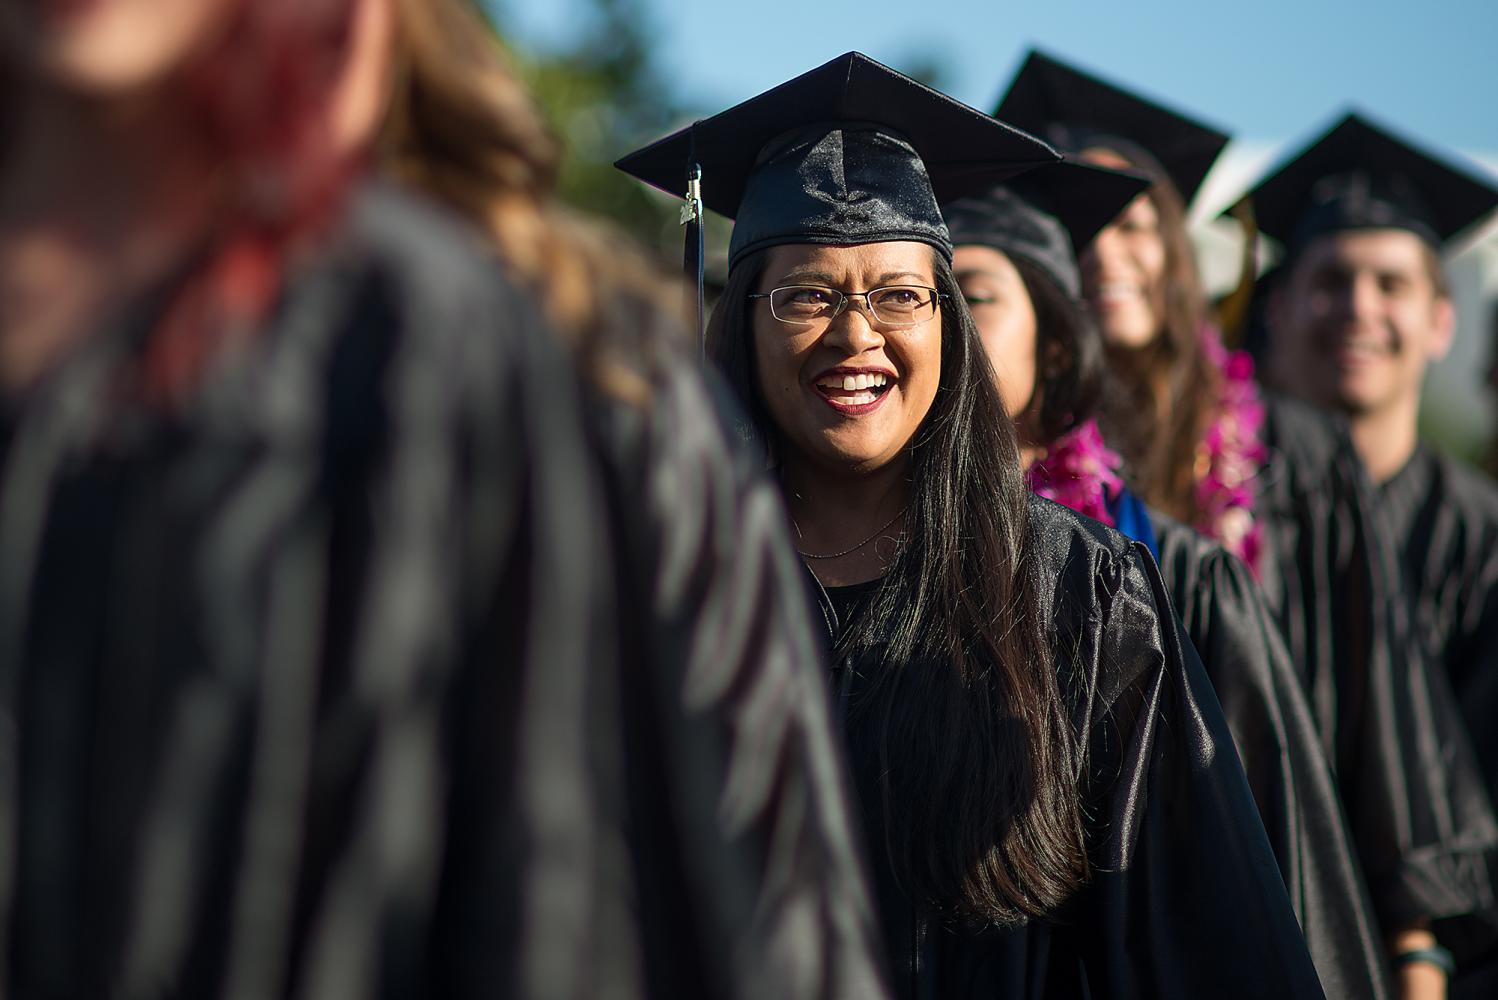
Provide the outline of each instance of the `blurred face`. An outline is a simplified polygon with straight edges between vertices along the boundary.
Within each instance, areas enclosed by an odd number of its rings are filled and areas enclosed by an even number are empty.
[[[868,474],[901,459],[932,405],[941,377],[941,311],[912,326],[894,327],[873,320],[860,296],[829,322],[790,325],[774,317],[767,299],[752,300],[752,330],[760,393],[792,459],[841,472]],[[931,248],[915,242],[893,242],[850,247],[791,245],[772,248],[757,292],[764,293],[785,285],[819,285],[845,292],[863,292],[890,285],[935,286]]]
[[[32,73],[65,90],[93,97],[125,97],[158,84],[218,38],[238,0],[0,0],[0,56],[29,66]]]
[[[1144,348],[1158,337],[1164,322],[1166,248],[1158,211],[1146,193],[1139,195],[1112,224],[1104,228],[1080,257],[1083,295],[1098,322],[1104,340],[1115,347]]]
[[[991,247],[971,245],[956,247],[953,263],[956,278],[970,309],[988,357],[998,379],[998,389],[1007,412],[1017,421],[1030,405],[1035,392],[1037,367],[1036,363],[1037,323],[1033,304],[1020,274],[1006,255]]]
[[[1426,365],[1447,353],[1455,327],[1451,302],[1439,294],[1430,274],[1427,246],[1413,233],[1396,230],[1366,230],[1331,234],[1315,240],[1301,253],[1273,307],[1271,366],[1286,388],[1315,403],[1355,414],[1376,413],[1400,402],[1418,398]]]

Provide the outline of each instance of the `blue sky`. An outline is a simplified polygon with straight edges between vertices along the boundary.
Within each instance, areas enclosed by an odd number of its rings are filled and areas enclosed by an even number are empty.
[[[939,59],[947,92],[987,110],[1032,43],[1156,96],[1163,97],[1247,140],[1270,143],[1311,136],[1350,100],[1417,139],[1490,155],[1498,149],[1498,0],[1429,0],[1419,4],[1369,0],[1276,0],[1230,3],[1136,0],[1130,3],[1051,0],[1031,5],[1005,0],[866,0],[755,0],[749,2],[648,0],[652,30],[660,36],[659,61],[679,95],[711,111],[739,101],[853,47],[895,67]],[[567,37],[590,7],[582,0],[491,0],[505,10],[516,43],[541,46]]]
[[[677,100],[711,114],[855,48],[897,68],[938,63],[944,91],[985,111],[992,107],[1028,49],[1035,45],[1196,115],[1236,136],[1196,202],[1198,219],[1208,219],[1274,161],[1319,133],[1350,103],[1435,150],[1459,150],[1498,175],[1498,0],[1427,0],[1421,3],[1380,0],[1267,0],[1227,3],[1210,0],[1047,0],[1031,6],[1010,0],[864,0],[646,0],[648,27],[658,38],[657,60]],[[1498,291],[1498,220],[1492,220],[1448,266],[1457,294],[1460,320],[1456,348],[1433,372],[1426,400],[1454,439],[1478,440],[1492,425],[1479,383],[1491,341],[1486,322]],[[481,0],[502,10],[512,43],[541,48],[574,39],[592,7],[587,0]],[[1216,257],[1229,263],[1227,279],[1235,278],[1237,254],[1219,250]]]

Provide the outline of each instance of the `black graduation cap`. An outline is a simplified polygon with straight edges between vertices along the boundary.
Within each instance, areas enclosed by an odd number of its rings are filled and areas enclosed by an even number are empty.
[[[977,244],[993,247],[1012,257],[1027,259],[1043,270],[1070,298],[1080,298],[1080,278],[1075,249],[1089,244],[1095,235],[1151,185],[1150,179],[1139,173],[1113,170],[1074,161],[1064,161],[1034,169],[979,194],[941,206],[954,245]]]
[[[1076,152],[1093,145],[1111,145],[1128,158],[1161,168],[1188,206],[1229,139],[1226,133],[1090,74],[1038,50],[1031,50],[994,113],[995,117],[1043,137],[1064,151]]]
[[[1392,228],[1414,232],[1437,250],[1498,206],[1498,189],[1494,179],[1430,153],[1380,127],[1351,111],[1320,137],[1282,163],[1248,193],[1259,230],[1286,245],[1292,254],[1318,235],[1351,229]]]
[[[619,160],[616,167],[667,192],[682,196],[691,164],[701,164],[701,199],[708,208],[736,220],[730,247],[730,266],[752,250],[787,243],[850,244],[910,239],[935,246],[950,258],[951,244],[937,204],[984,188],[1033,167],[1060,159],[1052,147],[854,51],[725,111],[696,123]]]

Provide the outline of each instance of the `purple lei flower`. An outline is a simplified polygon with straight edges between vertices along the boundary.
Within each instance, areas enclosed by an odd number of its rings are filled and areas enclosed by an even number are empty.
[[[1256,478],[1267,452],[1259,436],[1266,414],[1255,381],[1253,360],[1246,352],[1226,350],[1216,329],[1207,324],[1201,331],[1201,344],[1207,357],[1220,373],[1220,391],[1215,415],[1196,451],[1198,530],[1214,538],[1245,561],[1257,576],[1262,543],[1262,526],[1254,517]]]
[[[1107,505],[1109,499],[1119,493],[1123,484],[1117,473],[1122,464],[1122,458],[1106,446],[1095,420],[1088,420],[1056,440],[1027,470],[1027,484],[1035,494],[1055,501],[1109,526],[1116,526]]]

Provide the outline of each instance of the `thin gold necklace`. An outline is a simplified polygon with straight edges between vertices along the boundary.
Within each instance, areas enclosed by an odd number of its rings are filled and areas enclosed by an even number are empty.
[[[813,554],[797,548],[798,554],[807,559],[822,560],[838,558],[855,552],[868,544],[880,535],[898,520],[908,509],[909,504],[903,507],[891,518],[863,540],[852,546],[839,552],[828,554]],[[799,537],[801,533],[798,522],[791,518]]]

